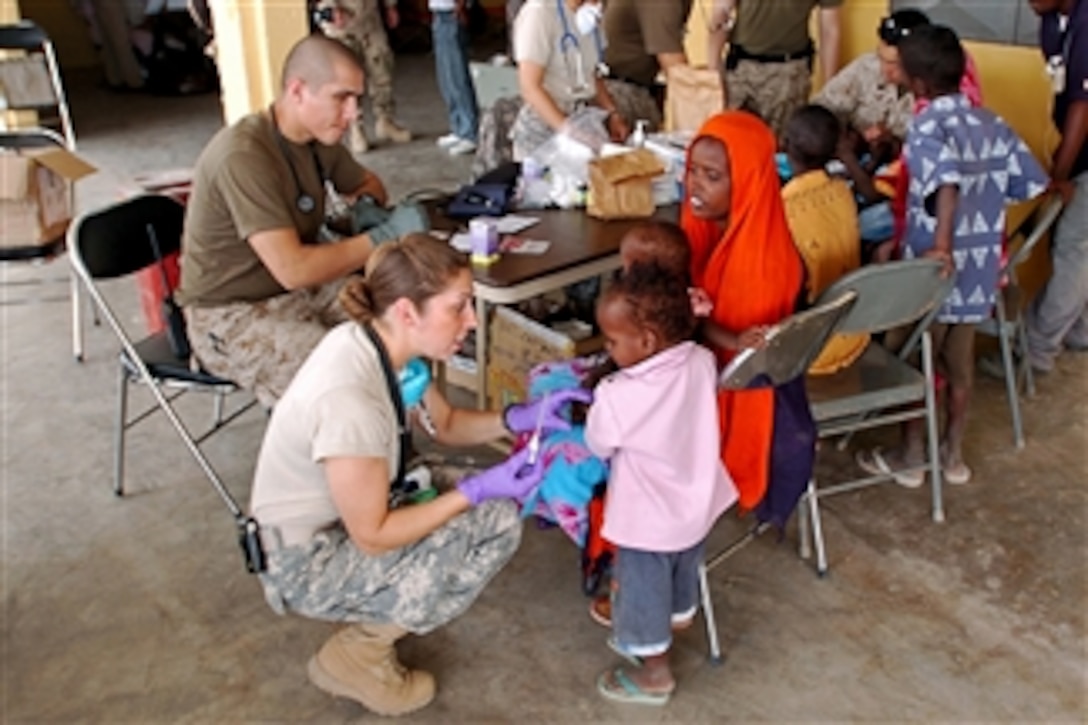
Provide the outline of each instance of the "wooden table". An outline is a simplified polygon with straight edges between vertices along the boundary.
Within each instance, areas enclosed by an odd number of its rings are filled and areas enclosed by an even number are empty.
[[[549,210],[518,211],[517,215],[539,218],[539,222],[521,233],[525,238],[546,240],[551,243],[546,253],[539,255],[504,254],[501,259],[487,266],[474,265],[474,289],[477,321],[475,355],[477,408],[486,409],[488,400],[487,391],[488,313],[489,305],[518,303],[548,292],[613,271],[620,267],[619,246],[623,235],[642,220],[624,220],[602,221],[588,216],[583,209],[563,210]],[[664,221],[678,221],[678,206],[659,207],[652,218]],[[458,225],[450,220],[435,218],[435,228],[451,229]]]

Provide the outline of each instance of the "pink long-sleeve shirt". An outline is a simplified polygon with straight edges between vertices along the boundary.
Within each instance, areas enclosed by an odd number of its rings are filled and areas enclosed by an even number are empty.
[[[706,537],[718,517],[738,499],[737,491],[720,458],[720,441],[716,396],[717,367],[713,353],[693,342],[680,343],[637,364],[618,371],[599,383],[586,422],[586,443],[595,456],[610,459],[611,469],[604,513],[603,536],[618,546],[653,552],[674,552],[690,548]]]

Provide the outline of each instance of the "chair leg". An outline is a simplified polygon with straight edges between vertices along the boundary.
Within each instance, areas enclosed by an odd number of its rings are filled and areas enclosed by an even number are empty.
[[[1029,397],[1033,397],[1036,392],[1034,378],[1034,374],[1030,362],[1026,325],[1022,315],[1016,322],[1016,329],[1018,340],[1018,346],[1020,353],[1020,365],[1023,371],[1026,392]],[[1019,382],[1019,374],[1016,381]]]
[[[798,536],[798,553],[800,558],[807,561],[812,555],[812,549],[810,536],[809,515],[808,511],[809,501],[808,499],[811,494],[811,484],[810,489],[805,492],[800,501],[797,508]]]
[[[922,337],[922,356],[925,390],[925,409],[932,498],[932,517],[935,523],[944,522],[942,487],[942,474],[939,453],[939,433],[936,403],[935,378],[932,351],[932,343],[930,334],[927,330]]]
[[[709,656],[710,663],[716,666],[722,664],[722,658],[714,610],[708,582],[707,570],[705,562],[699,565],[698,571],[700,592],[705,625],[708,642]]]
[[[223,421],[223,417],[225,398],[225,393],[218,390],[214,393],[213,400],[213,415],[212,428],[214,429],[219,427]]]
[[[1004,316],[999,314],[999,337],[1007,396],[1012,422],[1014,442],[1017,449],[1024,448],[1024,439],[1018,393],[1018,370],[1012,354],[1010,337]]]
[[[80,282],[74,270],[70,270],[70,299],[72,315],[72,334],[73,354],[76,362],[83,362],[84,356],[82,322],[81,296]]]
[[[823,577],[828,573],[828,566],[825,545],[822,530],[822,523],[820,515],[817,491],[814,479],[810,479],[805,497],[808,503],[808,510],[811,526],[812,540],[816,555],[816,569],[818,576]]]
[[[123,487],[125,445],[125,435],[127,427],[127,397],[129,378],[124,366],[119,364],[120,375],[119,377],[117,419],[115,437],[114,494],[119,497],[124,496]]]

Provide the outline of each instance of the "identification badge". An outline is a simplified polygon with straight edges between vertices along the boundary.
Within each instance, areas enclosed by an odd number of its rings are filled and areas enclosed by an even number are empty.
[[[1060,55],[1049,56],[1046,65],[1046,73],[1050,81],[1053,94],[1060,94],[1064,92],[1066,88],[1066,68],[1063,57]]]

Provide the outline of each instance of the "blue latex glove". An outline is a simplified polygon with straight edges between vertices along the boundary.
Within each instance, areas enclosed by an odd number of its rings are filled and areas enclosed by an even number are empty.
[[[572,402],[590,403],[594,397],[591,390],[580,388],[574,388],[557,391],[529,403],[511,405],[506,408],[503,415],[505,425],[513,433],[536,432],[538,421],[542,432],[553,431],[565,431],[571,429],[571,424],[559,414],[559,410],[565,405]]]
[[[422,206],[416,203],[404,202],[396,206],[386,220],[372,227],[366,232],[371,241],[375,246],[386,241],[398,239],[410,233],[428,231],[430,227],[428,218]]]
[[[544,467],[539,459],[533,464],[529,464],[529,449],[523,448],[504,462],[473,476],[467,477],[457,484],[457,488],[474,507],[489,499],[522,499],[529,495],[542,481],[544,474]]]
[[[431,380],[430,366],[421,359],[417,357],[409,360],[398,376],[401,395],[405,408],[411,408],[419,404]]]

